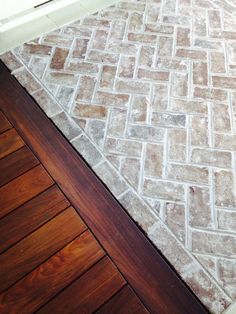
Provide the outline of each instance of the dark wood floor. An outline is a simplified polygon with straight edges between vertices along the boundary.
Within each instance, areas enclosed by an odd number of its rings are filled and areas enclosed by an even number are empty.
[[[0,111],[0,209],[0,313],[32,313],[36,311],[40,313],[50,313],[54,311],[61,313],[91,313],[98,310],[99,313],[109,313],[116,309],[121,311],[123,307],[131,313],[147,313],[146,309],[107,254],[95,238],[87,226],[43,166],[6,118]]]
[[[162,313],[180,314],[187,313],[195,314],[207,313],[206,309],[184,283],[105,187],[77,153],[14,78],[10,74],[4,65],[0,63],[0,219],[0,313],[32,313],[36,311],[48,313],[54,311],[58,313]]]

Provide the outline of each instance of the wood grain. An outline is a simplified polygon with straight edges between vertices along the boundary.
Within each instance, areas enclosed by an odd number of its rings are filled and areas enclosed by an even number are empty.
[[[0,256],[0,292],[7,288],[40,264],[73,239],[84,231],[86,227],[76,212],[72,207],[71,206],[53,219],[12,247]]]
[[[9,73],[5,66],[0,63],[0,108],[36,154],[47,170],[94,233],[98,239],[142,301],[151,313],[163,313],[188,314],[191,307],[191,314],[207,313],[206,309],[175,272],[130,218],[114,197],[110,193],[77,153],[45,115],[34,101],[13,77]]]
[[[96,310],[96,314],[121,314],[128,313],[143,314],[147,314],[148,312],[129,286],[126,286],[108,302],[101,307],[97,312]]]
[[[124,286],[126,282],[118,271],[108,257],[106,257],[98,263],[91,269],[61,293],[57,296],[39,311],[36,313],[41,314],[52,313],[56,309],[57,314],[76,313],[92,313],[102,305],[114,295],[118,290]]]
[[[0,110],[0,133],[2,133],[11,128],[12,127],[10,123],[2,112]]]
[[[4,158],[0,160],[0,186],[4,185],[5,184],[24,173],[39,164],[39,162],[37,159],[27,146],[26,146],[12,153]]]
[[[0,220],[0,253],[1,253],[8,248],[32,232],[51,219],[67,207],[70,205],[68,201],[61,192],[58,187],[54,185],[50,188],[23,205],[11,213]]]
[[[0,151],[0,158],[2,158],[13,152],[22,147],[25,145],[22,139],[21,138],[14,129],[11,129],[1,134],[0,135],[0,144],[1,142]]]
[[[38,194],[50,187],[54,182],[42,166],[41,164],[22,175],[0,188],[0,218],[12,211],[19,206],[23,204]]]
[[[20,313],[32,313],[48,301],[59,292],[104,256],[104,252],[89,231],[86,231],[79,237],[70,243],[44,263],[42,264],[12,287],[0,295],[0,310],[1,314]],[[53,311],[57,314],[57,309]]]

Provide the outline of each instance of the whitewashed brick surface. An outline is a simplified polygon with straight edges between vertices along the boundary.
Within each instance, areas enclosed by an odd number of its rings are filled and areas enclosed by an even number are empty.
[[[158,247],[187,283],[212,313],[222,313],[236,297],[236,0],[126,0],[43,36],[0,56],[23,86],[31,93],[41,107],[66,136],[154,243]]]

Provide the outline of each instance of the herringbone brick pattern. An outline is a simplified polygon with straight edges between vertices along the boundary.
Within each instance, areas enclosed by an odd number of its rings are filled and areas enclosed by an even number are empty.
[[[15,71],[15,75],[30,92],[102,179],[197,294],[213,313],[221,313],[236,296],[236,98],[236,1],[212,0],[128,0],[52,32],[18,48],[14,52],[27,67]],[[8,54],[2,57],[7,62],[12,56]],[[38,82],[30,78],[30,72],[37,78]],[[53,97],[50,101],[47,90]]]

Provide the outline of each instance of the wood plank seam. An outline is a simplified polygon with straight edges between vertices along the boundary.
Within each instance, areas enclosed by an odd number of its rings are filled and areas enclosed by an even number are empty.
[[[118,290],[117,291],[114,295],[113,295],[103,304],[92,313],[95,313],[101,309],[102,307],[108,303],[109,303],[110,300],[122,291],[122,289],[123,289],[128,286],[132,287],[130,285],[129,286],[127,282],[125,285]],[[136,296],[138,297],[134,291],[133,291]]]
[[[45,306],[53,300],[65,290],[80,278],[86,273],[103,260],[107,257],[110,259],[110,256],[106,254],[107,255],[105,255],[95,262],[96,263],[92,265],[82,273],[66,286],[56,294],[55,294],[53,298],[51,298],[48,302],[44,303],[41,307],[37,309],[36,313],[42,309]],[[127,281],[126,283],[120,290],[119,288],[119,292],[123,287],[127,285]],[[119,272],[122,277],[124,278],[122,274]],[[117,266],[113,263],[115,267]],[[116,293],[115,293],[111,298],[113,297]],[[98,243],[99,245],[101,244],[99,243]],[[90,231],[89,228],[88,230]],[[95,240],[97,241],[96,238]],[[125,278],[124,280],[126,281]],[[105,250],[104,252],[106,252]]]
[[[73,239],[61,247],[61,248],[54,252],[43,261],[40,263],[35,267],[34,267],[28,272],[24,275],[18,279],[12,284],[10,285],[5,289],[1,291],[0,295],[11,288],[19,282],[24,278],[35,270],[50,259],[51,258],[59,252],[69,244],[75,240],[77,238],[85,233],[88,229],[87,229],[80,233],[80,234],[75,236]]]
[[[33,234],[37,230],[45,225],[54,219],[68,209],[71,205],[68,200],[64,193],[60,188],[54,181],[52,177],[54,184],[30,199],[3,217],[0,221],[4,221],[4,219],[11,215],[21,208],[25,206],[33,200],[38,198],[41,195],[52,189],[54,186],[59,191],[63,197],[69,204],[62,210],[55,214],[49,219],[27,233],[17,241],[16,241],[0,252],[1,254],[0,256],[26,238]],[[55,295],[40,307],[37,311],[38,311],[53,300],[65,290],[71,286],[75,282],[82,277],[92,269],[103,260],[108,259],[112,265],[117,274],[124,280],[124,285],[109,297],[104,303],[99,306],[96,310],[101,306],[114,297],[116,293],[123,289],[127,284],[122,273],[119,270],[112,260],[108,255],[106,255],[98,260],[88,268],[62,289],[58,291]],[[44,260],[37,266],[26,273],[12,284],[2,291],[1,295],[2,294],[9,290],[13,287],[19,282],[39,268],[43,264],[52,257],[57,254],[58,250],[50,256],[45,260]],[[90,233],[101,248],[103,252],[106,252],[94,235],[90,229],[86,229],[76,237],[79,237],[85,232],[89,230]],[[7,185],[7,184],[38,166],[39,160],[38,164],[21,173],[17,176],[6,183],[2,186]],[[9,156],[14,155],[17,151],[22,150],[22,148],[1,159],[3,160]],[[33,152],[29,147],[25,145],[24,148],[27,148],[32,155],[34,156]],[[68,245],[75,240],[73,239],[68,243],[64,245],[66,246]],[[77,212],[77,214],[80,218],[82,222],[83,220]],[[59,249],[59,251],[63,250],[64,246]],[[43,167],[47,173],[48,174],[47,170]]]
[[[68,206],[63,209],[63,210],[59,212],[54,216],[50,218],[50,219],[46,221],[41,225],[35,229],[34,229],[29,233],[28,233],[23,237],[19,239],[19,240],[15,242],[11,245],[2,251],[1,252],[0,254],[2,254],[9,250],[9,249],[13,247],[20,242],[32,234],[37,230],[45,225],[49,222],[56,218],[59,215],[70,207],[71,205],[69,204]],[[7,215],[9,215],[13,212],[11,212]],[[2,217],[4,218],[7,216]]]
[[[53,181],[54,181],[56,185],[56,183],[50,174],[41,162],[39,163],[41,164],[36,165],[30,169],[21,174],[20,176],[11,180],[6,184],[4,186],[8,185],[9,184],[13,181],[17,179],[21,176],[25,174],[26,174],[39,166],[44,169],[47,174],[51,179]],[[44,190],[31,197],[26,201],[22,203],[18,206],[13,209],[14,210],[18,209],[20,207],[25,204],[29,201],[33,199],[34,197],[39,195],[41,194],[48,189],[48,188]],[[5,214],[5,215],[1,217],[1,219],[3,218],[12,212],[11,210],[10,212]],[[60,187],[57,184],[58,188]]]

